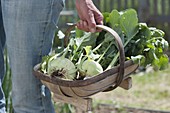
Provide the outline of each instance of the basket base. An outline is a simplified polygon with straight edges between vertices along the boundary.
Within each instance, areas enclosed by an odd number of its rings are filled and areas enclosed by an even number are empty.
[[[132,86],[132,77],[127,77],[127,78],[123,80],[119,86],[120,87],[126,90],[129,90]],[[114,88],[114,86],[112,86],[110,87],[103,91],[103,92],[107,92],[113,90]]]
[[[90,98],[81,98],[69,97],[61,95],[55,94],[53,94],[52,100],[53,98],[54,102],[59,102],[71,104],[75,106],[77,108],[81,110],[86,112],[87,111],[91,111],[92,109],[92,99]]]
[[[62,95],[55,93],[53,93],[52,98],[54,101],[55,102],[59,102],[71,104],[81,111],[86,111],[84,112],[91,111],[92,109],[92,98],[86,97],[88,98],[74,97],[70,97]],[[124,79],[120,85],[121,88],[122,86],[122,88],[127,90],[131,88],[132,84],[132,79],[133,78],[129,77],[125,79],[125,81]]]

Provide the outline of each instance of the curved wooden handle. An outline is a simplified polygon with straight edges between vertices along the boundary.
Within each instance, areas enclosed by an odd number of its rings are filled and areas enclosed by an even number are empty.
[[[114,30],[106,26],[102,25],[96,25],[96,28],[104,30],[110,33],[115,39],[118,45],[119,55],[119,64],[120,64],[119,68],[119,72],[116,80],[116,84],[113,86],[112,86],[105,90],[105,91],[109,91],[114,89],[120,85],[124,77],[124,66],[125,68],[124,64],[125,60],[124,47],[120,37],[119,36]],[[69,38],[70,32],[74,27],[75,29],[76,24],[72,24],[74,25],[70,25],[68,29],[66,30],[65,35],[64,42],[65,40],[65,46],[67,46]]]

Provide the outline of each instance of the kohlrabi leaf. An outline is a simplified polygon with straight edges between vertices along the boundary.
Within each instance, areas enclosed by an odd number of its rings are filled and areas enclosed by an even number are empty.
[[[139,55],[135,56],[131,56],[132,61],[137,64],[142,65],[145,63],[145,57],[142,55]]]
[[[44,56],[42,59],[41,66],[41,70],[43,73],[47,73],[47,68],[48,64],[49,56]]]
[[[165,54],[161,56],[160,59],[159,66],[160,64],[160,70],[162,70],[168,68],[169,64],[169,59],[167,55]]]
[[[145,24],[147,23],[139,23],[139,31],[137,35],[138,37],[138,39],[143,38],[144,42],[145,41],[151,38],[151,32],[147,25]]]
[[[76,37],[82,37],[84,35],[84,31],[80,30],[81,29],[76,28]]]
[[[79,38],[75,38],[76,44],[78,47],[89,46],[94,46],[94,45],[96,41],[96,36],[94,34],[90,33],[85,33],[84,36],[83,36]]]
[[[42,57],[41,65],[40,68],[41,66],[41,70],[43,73],[47,73],[48,67],[48,63],[52,61],[54,59],[55,55],[47,55]]]
[[[114,41],[114,39],[113,35],[109,34],[111,33],[106,33],[105,35],[104,42],[107,42],[105,43],[109,42]]]
[[[84,47],[87,57],[89,55],[92,49],[92,47],[91,46],[88,46]]]
[[[127,9],[129,10],[124,10],[126,11],[122,12],[120,20],[120,25],[122,29],[122,30],[128,39],[129,38],[133,38],[137,33],[139,29],[138,26],[138,19],[136,11],[133,9]]]
[[[119,35],[122,34],[122,30],[120,24],[120,19],[121,17],[118,11],[117,10],[113,10],[110,14],[109,17],[109,21],[111,25],[110,25],[112,29],[116,31]]]
[[[65,34],[60,30],[59,29],[57,36],[60,38],[58,39],[63,39],[65,36]]]
[[[108,23],[109,21],[109,14],[111,13],[107,12],[104,12],[103,15],[104,20],[103,18],[104,22],[104,24]]]
[[[162,30],[152,27],[150,28],[149,28],[151,32],[152,37],[164,37],[165,34]]]
[[[88,59],[90,59],[94,60],[99,58],[101,56],[99,54],[95,54],[93,53],[92,48],[91,46],[88,46],[84,47],[84,48],[86,52],[86,57],[87,55]]]

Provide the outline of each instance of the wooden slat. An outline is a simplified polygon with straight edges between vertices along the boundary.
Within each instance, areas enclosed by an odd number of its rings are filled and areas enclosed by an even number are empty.
[[[165,10],[166,6],[165,8],[166,4],[165,6],[165,0],[162,0],[161,3],[162,15],[165,15]]]
[[[115,84],[116,76],[110,76],[108,77],[104,80],[102,80],[94,84],[86,86],[80,87],[76,87],[74,88],[73,86],[72,90],[73,89],[75,94],[81,97],[91,96],[92,95],[105,90],[111,86]],[[127,79],[129,74],[131,74],[131,71],[129,70],[137,70],[135,69],[139,66],[137,65],[132,65],[125,69],[125,79]],[[129,84],[123,84],[125,85],[121,84],[123,85],[119,86],[125,89],[127,89],[131,88],[130,85],[130,80],[125,82],[129,82]]]
[[[112,5],[108,4],[108,0],[104,0],[105,6],[105,11],[108,11],[109,13],[109,9],[111,6]]]
[[[149,17],[149,21],[153,23],[153,22],[158,23],[163,23],[167,22],[170,23],[170,15],[168,16],[163,15],[159,16],[152,15]]]
[[[154,15],[158,15],[158,0],[154,0]]]
[[[135,7],[135,0],[131,0],[131,3],[132,7]]]
[[[116,0],[110,0],[110,4],[112,5],[112,9],[111,7],[112,10],[115,9],[114,5],[114,1]]]
[[[59,79],[55,78],[55,81],[54,78],[50,80],[50,77],[45,75],[41,76],[39,71],[34,71],[34,73],[37,77],[41,77],[42,78],[40,79],[45,81],[43,83],[53,92],[58,94],[63,95],[75,96],[86,97],[91,95],[105,90],[109,87],[113,85],[115,85],[116,80],[118,72],[118,66],[116,69],[116,67],[112,70],[108,70],[103,73],[102,74],[89,79],[78,81],[66,81]],[[130,60],[125,62],[125,69],[124,78],[125,80],[128,76],[130,74],[136,70],[138,66],[139,65],[134,65],[132,61]],[[36,65],[34,68],[34,70],[37,70],[39,66],[40,65]],[[66,87],[70,88],[71,89],[63,88]],[[60,84],[62,87],[57,86]],[[115,73],[115,77],[114,75]],[[73,93],[72,91],[73,89]],[[107,77],[104,77],[105,76]],[[46,81],[48,82],[45,82]],[[91,82],[93,83],[90,83]],[[81,93],[83,94],[80,94]]]
[[[64,93],[63,94],[73,97],[79,97],[72,91],[73,90],[69,87],[60,86],[60,90]]]
[[[128,1],[130,0],[125,0],[124,3],[124,9],[127,9],[128,7]]]
[[[46,85],[50,90],[51,91],[55,94],[57,94],[65,96],[71,96],[76,98],[79,97],[86,97],[90,96],[99,92],[101,92],[105,90],[111,86],[115,84],[115,81],[117,77],[117,74],[114,75],[116,76],[110,76],[105,79],[102,80],[90,85],[81,87],[71,87],[73,88],[69,87],[59,86],[48,82],[42,81],[44,85]],[[131,85],[130,81],[128,77],[130,76],[128,75],[132,73],[131,69],[132,70],[137,70],[135,69],[139,66],[137,65],[132,65],[125,69],[125,75],[124,80],[126,81],[119,86],[125,89],[129,89]]]
[[[50,91],[54,93],[55,94],[63,95],[63,94],[60,89],[58,85],[55,85],[51,83],[44,81],[41,82],[50,89]]]
[[[130,77],[126,78],[128,79],[123,80],[119,87],[123,87],[121,88],[128,90],[132,87],[132,78]]]
[[[85,97],[90,96],[99,92],[103,91],[110,86],[114,85],[114,79],[115,81],[116,77],[117,76],[113,77],[109,76],[111,77],[106,78],[108,79],[102,80],[92,85],[90,85],[82,87],[73,87],[72,89],[74,90],[75,94],[76,94],[81,97]]]
[[[74,105],[74,106],[79,108],[83,110],[84,111],[91,111],[92,109],[92,99],[90,98],[73,98],[59,95],[55,94],[54,94],[52,98],[53,98],[54,102],[61,102],[70,104]]]
[[[121,0],[117,0],[118,6],[119,11],[121,8]]]
[[[65,7],[66,9],[69,8],[70,4],[69,6],[69,0],[65,0]]]
[[[170,111],[157,110],[153,110],[148,108],[149,109],[143,108],[138,108],[125,106],[121,106],[121,109],[118,105],[118,107],[112,104],[98,104],[97,109],[97,113],[170,113]],[[121,112],[119,112],[120,109]]]
[[[110,0],[105,0],[105,5],[106,11],[110,12],[110,10],[112,6],[112,4],[110,4]]]
[[[170,0],[168,0],[168,14],[170,14]]]
[[[110,0],[106,3],[111,5],[110,6],[109,8],[108,6],[109,10],[107,11],[111,12],[113,10],[114,6],[115,5],[110,2],[113,0]]]
[[[128,67],[128,68],[125,69],[124,79],[125,79],[129,77],[129,74],[131,74],[132,73],[132,70],[136,70],[138,66],[138,65],[133,65]],[[92,90],[93,91],[93,90],[97,90],[99,87],[101,83],[101,81],[97,83],[96,83],[96,85],[93,84],[88,86],[84,86],[84,87],[82,87],[83,90]],[[112,76],[105,79],[104,83],[103,83],[103,86],[107,86],[107,84],[109,81],[115,81],[117,77],[116,78],[117,74],[115,74],[114,76]],[[112,82],[109,82],[112,83]],[[106,79],[108,79],[106,80]],[[133,71],[134,72],[134,71]],[[105,81],[106,81],[106,82]],[[114,83],[114,82],[113,83]]]
[[[149,3],[148,2],[150,1],[146,0],[139,0],[139,4],[138,13],[140,22],[147,22],[149,18],[150,13],[149,10]]]

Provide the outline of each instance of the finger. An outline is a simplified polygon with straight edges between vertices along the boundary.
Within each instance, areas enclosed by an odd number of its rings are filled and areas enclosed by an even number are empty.
[[[95,32],[96,30],[95,26],[96,28],[96,24],[93,12],[91,11],[89,11],[88,17],[90,18],[87,18],[87,23],[88,21],[87,25],[88,24],[90,32]]]
[[[103,16],[101,12],[100,12],[97,8],[95,13],[94,11],[94,14],[97,26],[98,25],[103,25]],[[99,29],[96,29],[97,32],[101,32],[103,30]]]
[[[88,32],[90,31],[88,27],[88,25],[86,21],[80,20],[80,21],[76,23],[78,24],[76,24],[78,29]]]
[[[100,19],[96,19],[96,23],[99,25],[103,25],[103,20],[101,16]]]
[[[96,19],[96,24],[104,25],[103,24],[103,16],[101,12],[100,12],[97,8],[95,13],[94,11],[95,21]]]
[[[102,30],[103,29],[98,29],[97,27],[96,32],[101,32]]]
[[[84,31],[89,32],[90,31],[88,25],[86,21],[83,21],[83,27]]]
[[[82,29],[83,28],[82,25],[82,21],[81,19],[78,23],[77,21],[77,27],[78,29]]]

